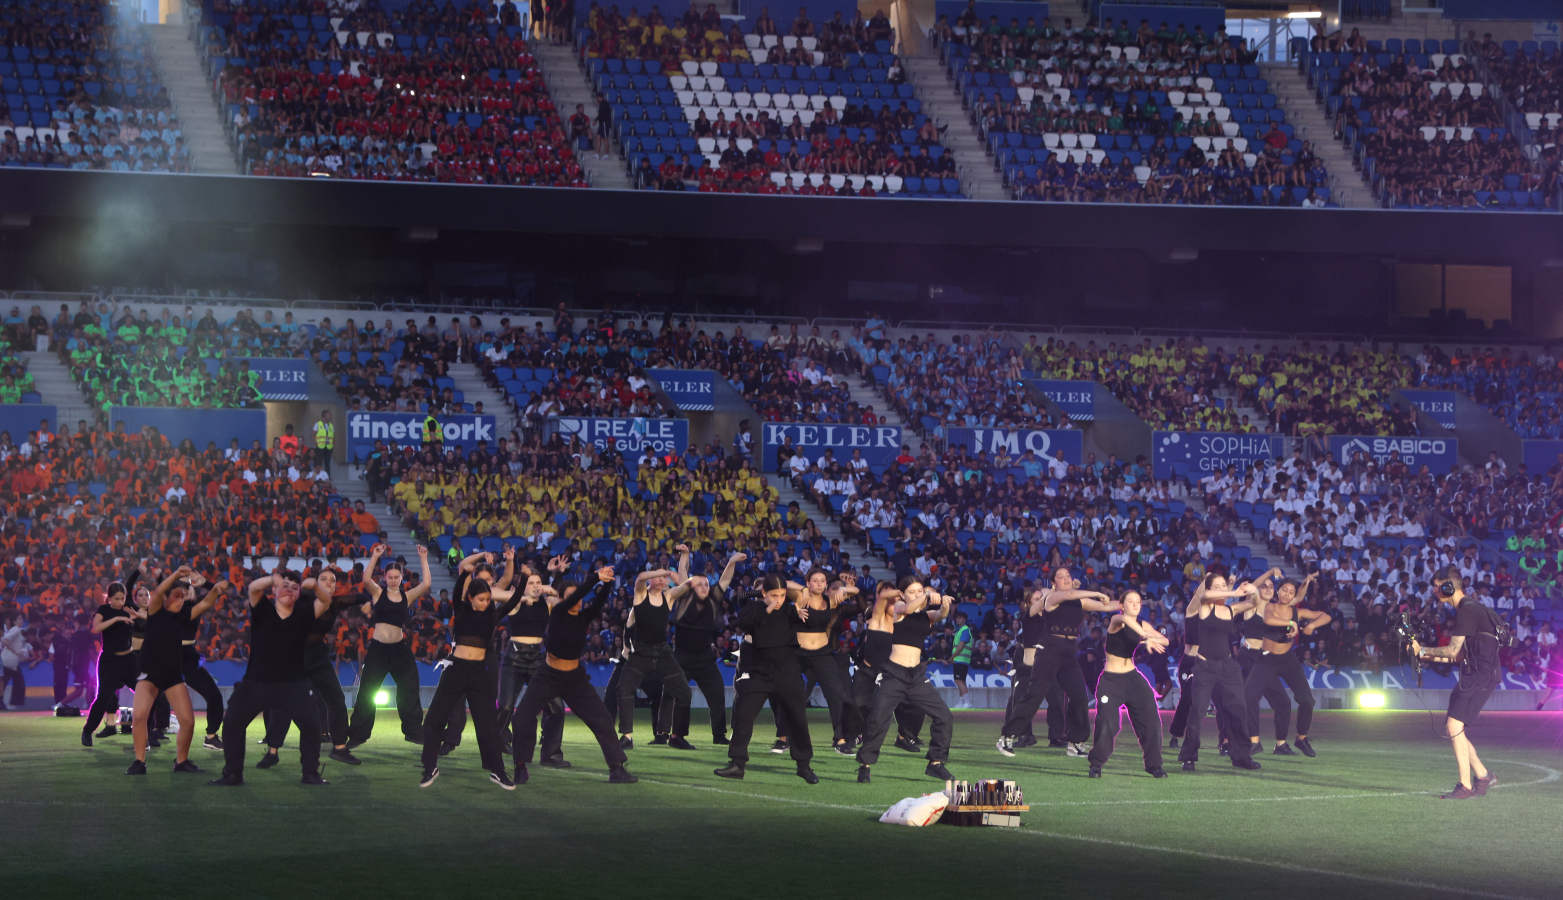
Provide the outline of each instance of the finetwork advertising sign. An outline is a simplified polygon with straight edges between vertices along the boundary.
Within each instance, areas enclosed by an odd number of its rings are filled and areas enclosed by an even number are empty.
[[[764,472],[777,472],[778,449],[789,445],[802,450],[812,462],[818,460],[827,449],[832,451],[835,459],[844,463],[852,457],[854,450],[858,450],[874,472],[880,472],[894,462],[902,447],[901,427],[895,426],[881,426],[766,422],[763,426],[762,448]]]
[[[423,413],[349,411],[347,415],[348,435],[348,452],[353,459],[362,459],[372,451],[377,441],[382,441],[392,448],[421,447],[423,443],[423,424],[426,417]],[[448,414],[436,416],[442,430],[444,447],[469,451],[485,443],[491,446],[496,444],[495,417],[491,415]]]
[[[676,408],[682,411],[714,411],[714,394],[715,374],[707,370],[654,369],[647,369],[647,373],[662,389],[673,402]]]
[[[1329,437],[1329,448],[1332,458],[1342,465],[1350,463],[1360,454],[1380,464],[1398,461],[1415,470],[1425,465],[1434,474],[1446,474],[1458,466],[1458,441],[1453,438],[1432,438],[1413,436],[1346,436],[1334,435]]]
[[[252,357],[245,359],[251,370],[259,376],[258,386],[264,400],[277,401],[302,401],[308,399],[308,360],[285,358],[262,358]],[[213,358],[202,358],[209,375],[215,376],[224,360]]]
[[[1403,389],[1399,392],[1418,409],[1432,418],[1439,424],[1447,428],[1456,428],[1456,412],[1457,394],[1452,391],[1412,389]]]
[[[1094,402],[1095,382],[1033,379],[1030,384],[1054,402],[1072,421],[1093,421],[1095,417]]]
[[[950,427],[946,429],[948,444],[962,447],[974,455],[995,456],[1002,454],[1016,458],[1029,451],[1041,457],[1058,458],[1072,465],[1083,464],[1083,435],[1080,431],[1047,429],[1001,429]]]
[[[1257,461],[1280,458],[1284,448],[1284,436],[1272,434],[1158,431],[1153,433],[1153,476],[1159,480],[1176,476],[1197,479],[1213,472],[1222,471],[1233,464],[1243,469]]]
[[[559,417],[554,420],[557,434],[589,442],[599,449],[613,449],[626,456],[638,456],[647,449],[658,455],[682,455],[689,447],[689,422],[682,419],[565,417]]]

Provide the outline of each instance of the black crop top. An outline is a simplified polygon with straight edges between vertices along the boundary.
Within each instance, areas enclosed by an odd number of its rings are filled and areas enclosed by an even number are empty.
[[[1265,624],[1263,615],[1255,615],[1243,619],[1240,626],[1240,633],[1243,639],[1262,639],[1268,637],[1269,627]]]
[[[1207,660],[1225,660],[1231,657],[1231,637],[1236,629],[1232,620],[1217,617],[1213,609],[1209,616],[1200,620],[1202,639],[1199,645],[1201,656]]]
[[[1111,632],[1105,637],[1104,648],[1106,653],[1113,656],[1132,660],[1135,652],[1142,640],[1140,636],[1126,625],[1116,632]]]
[[[597,576],[592,573],[572,596],[555,604],[548,612],[548,625],[545,635],[545,648],[548,653],[561,660],[579,660],[585,648],[587,632],[593,620],[598,617],[612,587],[613,581],[593,581]],[[574,615],[569,611],[580,606],[580,612]]]
[[[648,599],[633,607],[635,621],[629,635],[631,650],[652,651],[666,644],[670,611],[666,594],[664,592],[661,605],[653,606]]]
[[[860,648],[860,662],[871,667],[876,666],[881,666],[888,662],[893,641],[891,632],[879,631],[870,629],[865,632]]]
[[[188,620],[188,607],[182,607],[178,613],[165,608],[148,615],[142,651],[141,671],[148,671],[148,663],[159,664],[177,664],[180,652],[181,620]]]
[[[807,609],[808,619],[797,625],[796,631],[802,633],[827,633],[831,628],[835,619],[836,611],[827,607],[826,609],[816,609],[805,606],[800,606],[801,609]]]
[[[548,608],[546,600],[540,597],[533,603],[520,603],[509,616],[506,625],[510,638],[527,637],[542,638],[546,632],[548,621]]]
[[[120,621],[108,626],[101,633],[103,644],[102,653],[111,655],[130,650],[132,629],[129,623]],[[108,604],[101,604],[96,613],[106,622],[128,615],[124,608],[116,609]]]
[[[457,645],[487,649],[490,644],[500,620],[514,610],[521,600],[519,594],[513,595],[505,605],[501,606],[491,600],[490,605],[481,612],[473,608],[466,596],[468,573],[462,573],[455,586],[457,599],[453,604],[451,624],[452,642]]]
[[[1023,646],[1031,647],[1041,644],[1046,633],[1046,625],[1047,613],[1043,613],[1036,615],[1023,615],[1021,622],[1021,642]]]
[[[925,646],[926,640],[932,630],[932,623],[926,611],[920,611],[903,616],[899,621],[894,623],[891,640],[893,644],[916,647],[920,650]]]
[[[1185,646],[1200,646],[1199,633],[1199,620],[1197,616],[1186,616],[1184,623],[1184,642]]]
[[[401,628],[405,627],[408,616],[409,605],[406,601],[405,592],[399,592],[402,598],[398,601],[390,600],[390,589],[382,589],[380,597],[373,605],[371,622],[375,625],[386,624]]]
[[[1084,611],[1082,603],[1079,599],[1063,600],[1045,615],[1046,631],[1049,636],[1077,637],[1084,619]]]

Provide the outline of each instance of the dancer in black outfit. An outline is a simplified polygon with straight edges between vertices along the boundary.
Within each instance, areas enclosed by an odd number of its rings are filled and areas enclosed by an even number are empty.
[[[715,642],[720,629],[720,617],[725,607],[725,598],[738,564],[747,559],[745,554],[738,552],[731,554],[715,585],[705,576],[688,577],[689,554],[687,550],[680,555],[678,567],[688,589],[674,604],[672,618],[675,629],[675,658],[689,680],[699,688],[709,709],[713,744],[728,746],[725,685],[719,666]]]
[[[1192,680],[1199,664],[1200,644],[1199,618],[1186,616],[1184,623],[1184,653],[1179,665],[1179,699],[1168,731],[1172,735],[1167,748],[1176,750],[1186,731],[1193,696],[1191,690]],[[1243,732],[1242,723],[1230,721],[1229,711],[1231,705],[1225,702],[1223,689],[1218,685],[1214,694],[1219,739],[1223,747],[1229,746],[1232,735]],[[1205,716],[1205,710],[1200,710],[1201,717]]]
[[[118,712],[118,690],[124,686],[134,689],[137,661],[131,646],[132,624],[141,613],[126,602],[140,570],[133,570],[125,583],[116,582],[109,585],[105,601],[95,612],[90,625],[90,632],[102,636],[102,648],[97,662],[98,692],[82,729],[81,740],[83,746],[92,747],[94,737],[105,738],[118,733],[116,719],[111,718],[102,731],[95,735],[94,730],[107,714]]]
[[[1455,622],[1450,634],[1450,644],[1428,649],[1413,639],[1411,650],[1418,658],[1429,661],[1461,664],[1461,673],[1455,689],[1451,692],[1446,719],[1446,732],[1451,742],[1457,765],[1458,782],[1449,793],[1441,795],[1441,799],[1467,799],[1485,795],[1498,781],[1483,764],[1467,733],[1468,726],[1474,722],[1501,679],[1499,631],[1503,628],[1502,621],[1495,612],[1464,592],[1463,581],[1457,568],[1450,566],[1437,577],[1433,586],[1435,599],[1455,608]]]
[[[899,599],[884,603],[891,594],[877,597],[870,627],[882,632],[888,624],[891,632],[889,654],[879,666],[872,706],[866,721],[863,744],[857,753],[859,783],[870,782],[870,767],[876,762],[897,708],[905,702],[932,720],[926,775],[942,780],[953,778],[946,766],[953,732],[953,715],[927,677],[922,651],[934,624],[945,620],[953,606],[953,599],[930,590],[915,576],[906,576],[898,584]]]
[[[1245,691],[1254,687],[1252,676],[1253,669],[1264,654],[1264,638],[1274,629],[1265,622],[1265,609],[1276,597],[1276,586],[1274,580],[1282,571],[1273,567],[1253,582],[1258,590],[1255,605],[1237,619],[1240,639],[1236,654],[1245,683]],[[1269,704],[1277,724],[1291,721],[1291,699],[1273,679],[1261,694]],[[1245,699],[1245,733],[1253,737],[1251,743],[1258,745],[1258,712],[1257,700],[1251,703]],[[1277,746],[1277,755],[1292,755],[1291,749]],[[1222,733],[1222,749],[1229,748],[1228,734]],[[1250,752],[1256,756],[1261,750],[1255,745]],[[1284,730],[1279,741],[1284,745]]]
[[[633,749],[634,696],[642,681],[654,673],[661,681],[660,713],[654,725],[668,730],[665,739],[658,733],[655,741],[676,749],[694,750],[687,740],[691,694],[687,676],[676,661],[668,641],[668,628],[672,604],[688,589],[681,586],[668,591],[669,580],[678,574],[667,569],[643,572],[636,578],[631,608],[625,628],[625,650],[617,691],[622,747]],[[676,550],[687,553],[687,546],[680,544]]]
[[[509,636],[501,656],[499,683],[498,720],[502,742],[514,751],[515,718],[522,693],[540,673],[545,663],[544,639],[549,617],[549,597],[557,597],[557,590],[538,572],[524,565],[521,570],[522,589],[519,593],[519,602],[505,621]],[[541,712],[541,765],[553,768],[570,768],[570,763],[563,758],[562,744],[565,710],[564,703],[556,697],[546,703]],[[551,579],[566,569],[567,561],[563,556],[548,560],[547,573]],[[514,556],[507,556],[506,574],[510,573]],[[502,595],[496,591],[495,600],[502,601]]]
[[[502,549],[505,567],[503,576],[497,579],[494,570],[495,558],[492,552],[480,552],[466,556],[458,565],[458,572],[483,581],[490,586],[491,603],[506,604],[516,593],[512,587],[515,573],[514,562],[514,548],[507,545]],[[460,745],[467,722],[467,706],[459,703],[451,706],[448,720],[437,729],[441,738],[439,755],[447,755]],[[502,732],[504,743],[509,744],[508,713],[499,720],[503,725]],[[446,658],[436,665],[436,671],[448,670],[453,658]],[[489,666],[491,674],[498,678],[490,657]]]
[[[732,738],[728,751],[730,764],[714,771],[719,777],[743,779],[749,759],[748,750],[756,718],[768,698],[783,718],[797,775],[809,784],[819,783],[811,767],[812,745],[809,735],[801,672],[798,666],[795,631],[811,615],[789,602],[786,582],[774,572],[763,577],[760,596],[745,599],[738,610],[738,624],[744,633],[735,685]]]
[[[188,566],[182,566],[167,577],[151,594],[146,628],[133,704],[132,728],[135,760],[127,770],[127,775],[145,775],[149,718],[156,696],[166,695],[180,726],[176,741],[176,760],[174,771],[180,773],[195,773],[201,770],[188,758],[194,732],[194,714],[188,691],[184,682],[181,647],[182,622],[209,609],[229,587],[228,582],[218,582],[194,610],[187,613],[184,608],[189,599],[194,571]]]
[[[1201,641],[1197,668],[1189,684],[1190,713],[1179,755],[1183,771],[1194,772],[1200,746],[1200,734],[1206,708],[1216,693],[1218,705],[1227,709],[1228,721],[1240,728],[1247,717],[1243,704],[1244,688],[1239,666],[1231,653],[1231,639],[1236,629],[1233,617],[1253,606],[1253,599],[1229,605],[1225,601],[1231,598],[1256,596],[1258,588],[1247,582],[1233,591],[1223,575],[1212,572],[1204,578],[1187,607],[1186,619],[1198,619]],[[1251,757],[1249,744],[1239,732],[1230,743],[1231,764],[1239,769],[1256,770],[1262,766]]]
[[[1133,659],[1136,648],[1143,642],[1148,653],[1165,653],[1169,642],[1166,637],[1149,625],[1138,620],[1143,599],[1137,591],[1128,591],[1120,599],[1121,613],[1111,618],[1104,643],[1105,665],[1096,687],[1097,702],[1093,744],[1088,755],[1090,778],[1100,777],[1103,767],[1110,758],[1121,726],[1120,708],[1127,707],[1132,726],[1140,743],[1145,771],[1157,779],[1165,777],[1160,746],[1161,732],[1155,693],[1148,682],[1135,666]]]
[[[639,780],[625,768],[627,758],[615,735],[610,715],[581,664],[588,629],[600,613],[613,585],[615,573],[611,566],[602,566],[590,574],[582,585],[564,585],[559,592],[548,594],[549,621],[545,636],[545,663],[528,684],[514,718],[514,783],[525,784],[529,777],[527,766],[531,760],[537,737],[538,715],[551,700],[562,699],[593,733],[609,766],[611,783],[633,783]]]
[[[220,734],[224,711],[224,703],[221,691],[213,677],[202,664],[204,660],[196,646],[200,617],[214,606],[203,601],[195,604],[185,603],[181,614],[180,633],[182,674],[187,687],[196,691],[202,697],[205,704],[206,729],[203,745],[206,749],[221,751],[223,749]],[[217,593],[216,600],[226,595],[227,587],[232,587],[224,582],[224,590]]]
[[[310,631],[315,621],[326,613],[331,601],[318,597],[300,602],[301,576],[281,567],[272,574],[252,580],[247,590],[251,622],[250,656],[244,676],[231,693],[225,718],[223,738],[225,762],[222,776],[208,783],[225,786],[242,786],[246,728],[259,715],[270,708],[285,711],[298,727],[303,785],[326,785],[319,771],[320,718],[312,688],[305,676],[305,660]]]
[[[362,761],[348,750],[348,713],[337,667],[331,652],[334,624],[340,611],[359,603],[365,586],[360,582],[353,591],[336,597],[339,576],[336,570],[326,567],[315,578],[306,578],[302,583],[302,593],[326,604],[325,612],[315,620],[307,639],[304,664],[305,676],[311,685],[319,705],[324,731],[332,743],[330,758],[348,765],[360,765]],[[279,762],[279,751],[291,726],[291,720],[283,708],[270,708],[264,714],[266,753],[256,768],[270,768]],[[374,570],[379,555],[372,554],[366,574]]]
[[[855,709],[851,700],[851,687],[832,640],[837,622],[855,617],[859,610],[849,599],[859,593],[852,575],[846,574],[833,584],[824,570],[816,568],[809,572],[804,585],[788,582],[789,599],[801,610],[807,610],[807,620],[798,627],[796,635],[800,668],[809,681],[818,683],[829,707],[833,734],[833,747],[840,755],[852,755],[856,736],[862,733],[864,727],[856,721]],[[810,693],[806,685],[805,698]]]
[[[412,605],[429,593],[432,584],[427,547],[420,545],[417,549],[421,570],[421,582],[410,590],[403,590],[405,572],[400,564],[394,564],[386,571],[384,588],[374,580],[372,571],[367,572],[364,584],[368,597],[361,610],[373,623],[372,639],[368,645],[349,727],[349,749],[355,748],[370,739],[376,716],[374,697],[388,674],[396,681],[397,708],[405,741],[422,744],[422,710],[418,668],[409,646],[404,628],[410,618]],[[371,548],[375,559],[387,552],[383,544]]]
[[[505,770],[497,727],[494,680],[486,664],[488,649],[501,619],[511,613],[522,600],[514,594],[504,606],[493,605],[493,588],[487,581],[463,571],[457,581],[450,628],[453,644],[451,665],[442,675],[426,716],[422,757],[423,773],[418,786],[427,788],[439,776],[438,762],[445,724],[449,721],[452,706],[465,703],[471,711],[482,763],[494,783],[506,790],[514,790],[515,784]]]
[[[1016,697],[996,747],[1002,755],[1013,756],[1017,739],[1025,726],[1035,715],[1042,699],[1049,696],[1055,683],[1066,692],[1067,756],[1086,756],[1084,742],[1089,735],[1088,692],[1077,655],[1077,641],[1085,612],[1119,612],[1119,604],[1101,592],[1078,589],[1070,571],[1063,566],[1053,572],[1053,587],[1035,591],[1028,597],[1025,613],[1028,617],[1042,616],[1042,644],[1034,654],[1030,677],[1026,683],[1024,699]]]
[[[1246,701],[1252,752],[1260,752],[1261,746],[1258,731],[1258,702],[1261,695],[1270,701],[1274,713],[1275,755],[1296,755],[1287,743],[1291,704],[1285,701],[1285,690],[1281,688],[1281,681],[1290,687],[1297,704],[1297,751],[1310,758],[1317,755],[1308,736],[1315,704],[1314,698],[1295,647],[1297,634],[1310,635],[1329,624],[1333,618],[1326,613],[1299,607],[1315,577],[1311,573],[1300,586],[1294,581],[1284,581],[1275,592],[1273,601],[1259,603],[1259,618],[1270,632],[1262,635],[1260,654],[1247,676]],[[1280,703],[1272,697],[1280,693]]]

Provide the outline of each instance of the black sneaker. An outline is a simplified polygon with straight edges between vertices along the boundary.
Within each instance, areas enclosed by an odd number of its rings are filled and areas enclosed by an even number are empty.
[[[1450,799],[1455,800],[1464,799],[1468,799],[1480,796],[1480,794],[1471,788],[1467,788],[1462,784],[1457,783],[1451,791],[1440,796],[1440,799]]]
[[[457,745],[449,742],[443,742],[438,752],[441,757],[446,756],[456,749]]]
[[[857,773],[857,782],[861,784],[866,784],[871,783],[870,767],[866,765],[859,765]]]
[[[203,743],[203,747],[210,750],[219,751],[225,750],[221,738],[217,735],[210,735],[205,737]]]
[[[81,745],[90,749],[93,745],[93,734],[86,730],[83,730],[81,734]]]
[[[1186,773],[1194,773],[1196,770],[1196,765],[1194,761],[1185,761],[1181,763],[1181,770]]]
[[[426,788],[434,783],[439,774],[439,771],[437,767],[428,767],[424,768],[419,784],[419,788]]]
[[[1245,760],[1233,759],[1232,764],[1234,768],[1254,771],[1262,768],[1261,764],[1257,761],[1250,758]]]
[[[117,725],[117,734],[126,735],[132,734],[132,726],[128,724]],[[110,729],[115,726],[109,726]]]
[[[725,735],[714,735],[712,741],[713,745],[724,746],[730,745],[730,739]]]
[[[898,735],[895,741],[895,747],[911,753],[919,753],[923,750],[921,743],[915,738],[902,735]]]
[[[1489,772],[1489,775],[1485,777],[1477,777],[1473,778],[1473,789],[1478,796],[1485,796],[1489,788],[1497,784],[1497,778]]]
[[[953,776],[947,768],[943,760],[934,760],[929,762],[925,769],[925,775],[942,780],[953,780]]]
[[[1017,749],[1035,746],[1038,744],[1038,739],[1033,735],[1022,735],[1014,739],[1014,745]]]
[[[850,743],[846,741],[839,741],[834,743],[833,748],[839,755],[848,756],[854,755],[854,751]]]
[[[729,763],[727,766],[713,770],[715,775],[725,778],[740,780],[744,778],[745,774],[745,764],[734,761]]]
[[[162,744],[162,739],[158,737],[155,733],[148,733],[147,746],[150,749],[160,748]]]
[[[141,760],[134,760],[126,770],[126,774],[134,776],[147,774],[147,768],[145,762]]]
[[[1283,756],[1294,756],[1298,754],[1286,743],[1280,743],[1272,750],[1272,755]]]
[[[242,786],[244,783],[242,776],[228,774],[224,773],[220,777],[208,781],[208,786]]]
[[[1101,778],[1102,774],[1102,770],[1100,766],[1092,763],[1089,768],[1088,775],[1089,778]]]
[[[1146,770],[1151,777],[1159,779],[1168,777],[1165,770],[1161,768],[1157,768],[1155,769],[1150,769]]]
[[[1177,737],[1172,737],[1170,740],[1168,745],[1169,749],[1176,749],[1179,747],[1180,739]]]
[[[653,746],[665,746],[669,744],[669,736],[665,734],[656,734],[650,744]]]
[[[513,780],[515,784],[526,784],[529,779],[529,773],[526,763],[517,763],[514,768]]]
[[[571,763],[561,757],[540,760],[540,764],[545,767],[557,769],[566,769],[571,768]]]
[[[322,786],[330,784],[318,771],[314,773],[306,774],[301,777],[301,784],[308,786]]]
[[[502,770],[494,770],[489,773],[489,777],[491,781],[503,789],[509,791],[515,790],[517,784]]]
[[[1311,758],[1316,757],[1316,752],[1307,738],[1301,738],[1295,742],[1296,749],[1300,751],[1305,756]]]
[[[1230,744],[1223,742],[1219,745],[1218,752],[1219,756],[1226,757],[1230,757]]]
[[[798,763],[796,770],[797,775],[808,784],[813,785],[818,784],[819,779],[810,766],[806,763]]]
[[[176,763],[172,770],[176,773],[200,773],[202,770],[193,761],[187,760],[183,762]]]
[[[329,758],[347,765],[355,766],[360,765],[362,761],[345,748],[343,749],[334,749],[329,753]]]
[[[104,727],[93,736],[100,739],[110,737],[120,733],[114,725],[109,725]]]
[[[629,735],[622,735],[619,741],[619,748],[626,751],[634,749],[634,743],[633,738]]]
[[[1068,742],[1064,740],[1053,739],[1049,739],[1047,744],[1049,748],[1064,748],[1068,746]],[[1036,742],[1033,737],[1033,742]]]
[[[610,768],[609,782],[619,784],[630,784],[638,782],[638,778],[629,772],[623,765],[615,766]]]
[[[366,743],[366,740],[362,739],[350,739],[347,743],[346,748],[350,751],[356,749]]]
[[[777,739],[770,748],[770,753],[781,754],[785,754],[790,750],[786,740]]]
[[[255,768],[264,770],[274,767],[280,762],[280,754],[268,752],[264,754],[262,759],[256,764]]]
[[[683,736],[673,735],[666,738],[666,743],[671,749],[686,750],[693,750],[697,749]]]

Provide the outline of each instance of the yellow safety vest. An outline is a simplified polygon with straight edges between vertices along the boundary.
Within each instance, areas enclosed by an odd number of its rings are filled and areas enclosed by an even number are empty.
[[[441,442],[443,437],[443,433],[437,419],[431,414],[424,419],[423,430],[423,443],[427,445]]]
[[[329,450],[334,448],[334,424],[327,422],[318,421],[314,424],[315,442],[316,448]]]

